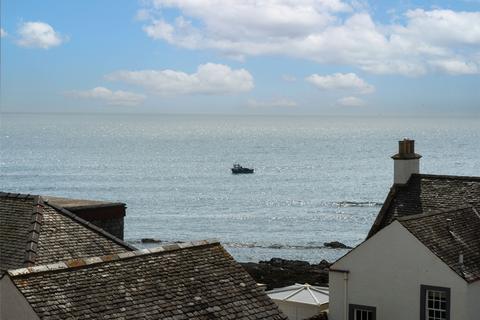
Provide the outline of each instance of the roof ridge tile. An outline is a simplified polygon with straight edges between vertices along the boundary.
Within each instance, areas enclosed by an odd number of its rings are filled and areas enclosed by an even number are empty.
[[[37,255],[38,241],[41,228],[43,221],[43,211],[44,205],[41,196],[34,196],[33,201],[33,206],[31,218],[31,226],[27,236],[27,241],[25,249],[24,265],[29,266],[34,265]]]
[[[83,267],[104,263],[128,259],[134,257],[156,254],[161,254],[184,249],[200,247],[211,245],[217,245],[221,243],[215,239],[210,239],[208,240],[204,240],[181,243],[169,244],[162,246],[149,249],[148,248],[116,254],[107,255],[95,257],[72,259],[49,264],[34,266],[23,268],[8,270],[8,274],[12,277],[16,277],[21,276],[38,273]]]
[[[469,204],[467,205],[468,204],[464,205],[453,207],[446,209],[438,210],[433,212],[427,213],[423,213],[412,215],[400,216],[396,216],[393,218],[400,221],[406,221],[424,218],[427,217],[435,216],[437,215],[450,213],[456,211],[467,209],[471,209],[475,210],[473,206]]]
[[[3,198],[22,199],[26,200],[35,198],[37,195],[28,194],[16,193],[4,192],[0,192],[0,197]]]
[[[453,175],[435,174],[415,173],[411,175],[414,176],[418,176],[422,178],[430,178],[443,179],[462,180],[469,180],[480,181],[480,176],[469,176]]]

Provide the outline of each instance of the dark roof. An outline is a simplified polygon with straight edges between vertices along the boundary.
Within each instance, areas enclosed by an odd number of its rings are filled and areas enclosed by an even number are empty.
[[[424,214],[402,217],[397,220],[405,227],[431,251],[442,260],[461,277],[469,282],[480,280],[480,216],[476,208],[469,206],[436,213]],[[459,255],[463,254],[463,264],[460,263]]]
[[[77,199],[49,196],[43,196],[41,197],[50,203],[69,210],[75,210],[87,208],[101,208],[105,207],[118,206],[125,207],[125,203],[119,202],[114,202],[94,200]]]
[[[405,185],[394,185],[391,189],[367,237],[368,238],[393,221],[395,217],[399,217],[424,213],[426,214],[442,210],[450,209],[469,204],[480,204],[480,177],[455,176],[439,175],[413,174]]]
[[[119,253],[136,249],[66,210],[47,203],[39,196],[5,193],[0,193],[0,271],[38,264],[76,258]]]
[[[39,266],[9,271],[10,277],[41,319],[85,319],[89,318],[118,319],[287,319],[241,266],[215,241],[200,241],[193,243],[183,243],[95,258],[75,260],[44,266]]]

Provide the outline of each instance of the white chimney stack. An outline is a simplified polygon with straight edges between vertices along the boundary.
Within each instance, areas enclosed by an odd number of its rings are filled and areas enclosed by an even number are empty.
[[[414,153],[414,140],[406,138],[399,142],[399,149],[398,153],[391,157],[394,161],[394,184],[405,184],[408,180],[412,174],[419,173],[419,167],[421,155]]]

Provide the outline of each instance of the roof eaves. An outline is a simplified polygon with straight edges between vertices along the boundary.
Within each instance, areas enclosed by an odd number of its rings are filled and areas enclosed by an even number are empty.
[[[140,256],[156,254],[163,254],[174,251],[208,246],[219,245],[219,241],[215,239],[204,240],[181,243],[170,244],[149,249],[144,249],[133,251],[129,251],[117,254],[107,255],[95,257],[74,259],[48,264],[18,269],[8,270],[9,277],[19,277],[33,274],[57,271],[62,270],[73,269],[90,266],[98,264],[127,259]]]
[[[101,235],[131,251],[139,250],[137,248],[118,238],[100,228],[89,222],[83,219],[71,212],[64,208],[45,201],[44,203],[52,208],[58,212],[80,224]]]

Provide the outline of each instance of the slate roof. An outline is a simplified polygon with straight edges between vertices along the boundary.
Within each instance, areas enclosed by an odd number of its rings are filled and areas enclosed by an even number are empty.
[[[465,206],[456,209],[444,211],[436,213],[422,214],[398,218],[399,222],[428,248],[460,276],[468,282],[472,282],[480,280],[480,216],[476,208],[469,206]],[[459,255],[463,254],[463,263],[460,263]]]
[[[391,189],[374,223],[371,228],[367,238],[368,238],[393,221],[397,217],[420,214],[426,214],[442,210],[450,209],[470,204],[476,205],[480,204],[480,177],[437,175],[417,174],[413,174],[405,185],[394,185]]]
[[[41,319],[171,319],[250,319],[287,319],[278,308],[240,265],[215,241],[198,241],[200,242],[178,244],[94,258],[73,260],[45,266],[39,266],[9,271],[9,275],[16,286],[27,300]]]
[[[85,221],[65,209],[44,202],[41,196],[6,193],[0,193],[0,272],[21,267],[54,262],[62,260],[126,252],[136,249],[90,223]]]

